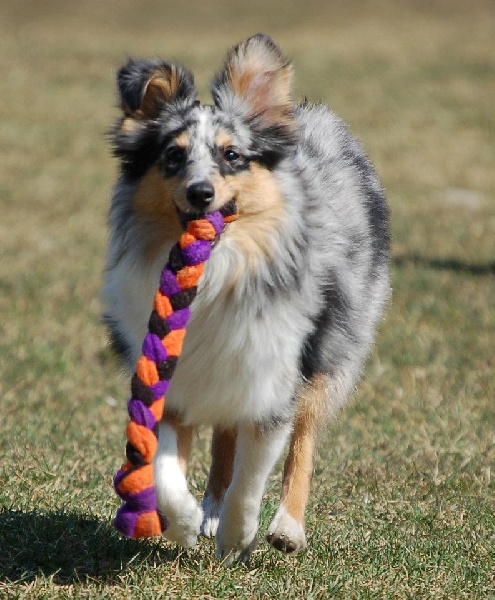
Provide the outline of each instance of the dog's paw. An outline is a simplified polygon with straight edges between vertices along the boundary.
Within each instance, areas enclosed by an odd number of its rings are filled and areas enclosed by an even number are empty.
[[[217,559],[227,566],[229,566],[237,562],[243,563],[247,563],[252,553],[258,545],[257,527],[255,533],[245,537],[243,540],[232,540],[219,539],[217,534],[217,550],[216,555]]]
[[[280,506],[268,529],[266,539],[273,547],[282,552],[289,554],[295,553],[307,547],[306,535],[303,526],[290,515],[286,511],[283,506]]]
[[[258,542],[257,534],[258,530],[257,512],[252,514],[248,511],[238,510],[225,510],[225,504],[221,514],[216,538],[217,542],[217,558],[225,564],[229,565],[235,562],[247,562],[251,554],[256,547]]]
[[[206,494],[202,502],[203,516],[203,520],[201,526],[201,535],[208,538],[213,538],[216,536],[219,524],[221,507],[222,503],[213,498],[212,494]]]
[[[171,542],[176,543],[187,549],[192,547],[196,544],[204,514],[190,493],[186,492],[173,503],[161,503],[159,507],[160,512],[164,515],[168,525],[164,533],[164,537]]]

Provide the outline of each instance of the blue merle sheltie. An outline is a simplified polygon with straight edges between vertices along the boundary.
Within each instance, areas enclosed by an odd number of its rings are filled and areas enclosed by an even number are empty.
[[[305,519],[316,440],[320,431],[353,391],[373,342],[374,331],[389,294],[389,236],[387,203],[372,165],[343,122],[325,106],[294,102],[292,65],[270,38],[258,34],[233,47],[211,85],[213,105],[200,103],[191,73],[176,63],[159,60],[130,60],[119,70],[117,79],[122,115],[112,132],[114,153],[121,163],[110,212],[110,235],[103,295],[106,321],[114,344],[132,367],[139,356],[161,270],[182,230],[178,213],[214,211],[234,199],[239,213],[238,220],[227,225],[207,264],[192,311],[183,350],[168,393],[164,420],[159,425],[159,446],[154,465],[159,509],[169,524],[165,537],[187,548],[195,545],[198,534],[216,538],[218,557],[228,562],[247,559],[256,544],[261,501],[269,474],[287,444],[280,503],[266,534],[268,542],[282,552],[292,553],[306,547]],[[202,425],[212,426],[211,469],[201,507],[188,489],[186,471],[194,429]]]

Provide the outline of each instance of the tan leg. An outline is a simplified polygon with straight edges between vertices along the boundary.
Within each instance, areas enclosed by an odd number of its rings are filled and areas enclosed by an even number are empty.
[[[323,377],[315,377],[304,390],[300,400],[294,423],[288,455],[285,461],[280,505],[274,518],[268,529],[267,540],[277,549],[287,553],[292,553],[306,547],[305,524],[305,511],[309,495],[313,466],[313,461],[318,433],[327,420],[327,386]]]
[[[211,448],[211,465],[206,489],[202,505],[204,515],[201,530],[202,535],[206,537],[215,537],[218,526],[220,509],[224,495],[232,480],[236,442],[236,430],[215,428],[213,432]]]
[[[192,442],[193,428],[189,426],[184,426],[176,415],[168,413],[159,425],[158,448],[154,462],[155,482],[158,508],[167,521],[167,528],[164,534],[166,538],[187,548],[194,546],[199,533],[202,520],[202,511],[189,491],[185,476]]]
[[[205,494],[211,494],[216,501],[221,501],[226,490],[230,484],[232,478],[235,452],[236,432],[233,430],[226,430],[214,429],[213,433],[211,449],[211,466],[206,490]]]

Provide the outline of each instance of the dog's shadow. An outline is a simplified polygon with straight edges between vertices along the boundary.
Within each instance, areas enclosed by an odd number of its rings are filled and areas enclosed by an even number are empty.
[[[411,265],[442,271],[451,271],[455,273],[464,273],[476,276],[495,275],[495,262],[475,263],[468,263],[454,258],[450,259],[440,259],[432,258],[413,253],[411,254],[397,255],[393,257],[393,264],[399,267]]]
[[[0,582],[24,581],[28,583],[40,575],[53,578],[54,583],[80,582],[90,579],[110,583],[130,564],[142,563],[169,562],[177,558],[179,550],[165,547],[155,540],[130,540],[121,538],[110,525],[92,516],[82,516],[76,513],[59,512],[49,513],[13,511],[5,510],[0,512]]]

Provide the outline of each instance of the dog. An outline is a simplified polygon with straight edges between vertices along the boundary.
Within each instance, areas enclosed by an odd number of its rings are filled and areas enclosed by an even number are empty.
[[[231,49],[211,86],[213,106],[198,101],[192,73],[174,62],[130,59],[118,72],[117,82],[122,114],[111,133],[114,154],[120,160],[120,172],[114,191],[109,216],[109,240],[103,292],[104,316],[114,346],[133,367],[140,353],[161,270],[171,248],[181,235],[180,213],[207,213],[235,200],[239,219],[227,225],[205,268],[194,303],[182,353],[167,395],[165,415],[158,429],[158,448],[154,464],[158,508],[169,524],[164,537],[186,548],[194,546],[199,534],[216,538],[217,556],[226,562],[247,560],[257,543],[260,508],[267,479],[288,442],[280,502],[265,538],[281,552],[294,553],[306,547],[305,519],[315,447],[319,432],[350,396],[362,371],[389,294],[389,216],[386,200],[373,166],[342,120],[322,104],[296,103],[293,97],[293,66],[268,36],[256,34]],[[202,425],[212,426],[211,467],[201,508],[187,487],[186,470],[194,429]]]

